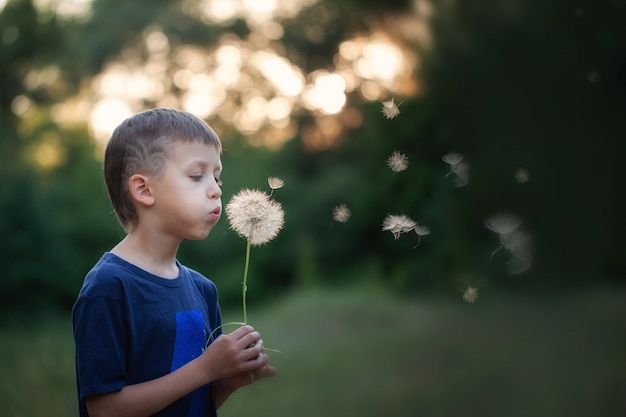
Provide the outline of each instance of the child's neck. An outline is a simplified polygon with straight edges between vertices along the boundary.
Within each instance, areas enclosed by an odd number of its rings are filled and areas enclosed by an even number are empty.
[[[163,278],[177,278],[179,274],[178,267],[176,263],[176,256],[178,244],[174,245],[168,242],[159,242],[158,239],[148,239],[140,233],[131,232],[110,251],[112,253],[146,271]]]

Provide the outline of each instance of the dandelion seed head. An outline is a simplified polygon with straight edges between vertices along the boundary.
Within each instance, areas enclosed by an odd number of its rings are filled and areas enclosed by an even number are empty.
[[[332,214],[335,221],[342,223],[346,222],[350,217],[351,215],[351,210],[344,204],[340,204],[333,209],[333,214]]]
[[[237,234],[250,240],[251,245],[260,245],[266,243],[275,238],[283,226],[284,222],[284,213],[282,207],[278,202],[271,200],[267,194],[258,190],[243,189],[231,198],[230,202],[226,206],[225,210],[231,227]]]
[[[382,112],[387,119],[392,119],[398,116],[400,113],[399,107],[398,107],[401,103],[398,104],[394,103],[394,99],[393,98],[389,101],[387,101],[383,102]]]
[[[408,157],[404,154],[397,151],[394,151],[387,160],[387,163],[390,169],[394,172],[399,172],[403,171],[407,169],[409,164]]]
[[[524,183],[528,182],[529,178],[529,173],[527,169],[522,167],[521,167],[516,170],[515,174],[515,178],[518,183]]]
[[[465,301],[471,304],[475,302],[478,298],[478,289],[469,285],[468,285],[467,289],[464,291],[463,296],[462,296]]]
[[[269,177],[268,180],[269,187],[273,190],[279,189],[283,187],[284,185],[284,181],[281,179],[277,177]]]
[[[406,215],[393,215],[389,214],[383,221],[383,231],[391,231],[391,232],[397,241],[402,233],[406,233],[414,229],[417,223]]]

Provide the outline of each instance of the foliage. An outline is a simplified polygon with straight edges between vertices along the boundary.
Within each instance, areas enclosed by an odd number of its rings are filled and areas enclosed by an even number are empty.
[[[622,281],[626,275],[624,202],[621,193],[623,127],[626,12],[615,2],[574,6],[567,1],[543,2],[538,0],[440,4],[431,19],[434,48],[405,41],[422,59],[414,80],[420,87],[420,95],[395,98],[401,114],[386,120],[380,105],[356,94],[347,97],[349,107],[358,112],[362,123],[343,130],[334,146],[313,150],[305,141],[306,128],[320,129],[320,115],[300,110],[293,116],[298,125],[292,139],[275,149],[250,144],[245,134],[215,120],[224,142],[224,202],[242,188],[267,189],[267,176],[284,178],[285,186],[273,194],[285,209],[285,229],[270,247],[259,247],[250,268],[255,277],[255,303],[279,290],[322,282],[343,283],[375,278],[398,292],[451,292],[467,285],[520,288],[552,288]],[[6,268],[0,283],[1,308],[52,304],[69,308],[89,267],[123,235],[109,207],[101,175],[101,150],[84,120],[62,123],[58,104],[79,101],[80,94],[112,60],[141,60],[128,49],[141,43],[149,28],[159,27],[168,36],[173,50],[181,44],[215,48],[225,35],[245,38],[254,29],[243,17],[213,25],[185,11],[181,1],[143,1],[94,0],[90,16],[70,18],[38,9],[31,0],[9,0],[0,12],[0,196],[0,260]],[[298,14],[282,20],[283,38],[266,41],[306,73],[331,68],[340,43],[350,36],[385,27],[385,19],[406,12],[410,2],[333,1],[319,1]],[[224,305],[238,301],[242,243],[222,220],[205,242],[184,242],[180,252],[181,260],[217,281]],[[532,234],[536,258],[530,271],[517,277],[506,277],[504,256],[488,257],[500,242],[484,225],[486,219],[502,210],[519,214]],[[432,229],[414,250],[418,235],[406,235],[397,241],[381,230],[382,220],[390,213],[406,214]],[[462,153],[471,166],[468,186],[456,188],[441,157],[451,151]],[[396,151],[408,155],[409,167],[403,172],[391,172],[385,160]],[[333,221],[332,209],[344,203],[353,213],[347,223]],[[530,181],[516,184],[513,172],[521,167],[528,169]],[[51,165],[42,164],[41,156],[52,147],[58,154]],[[395,27],[385,28],[399,38]]]

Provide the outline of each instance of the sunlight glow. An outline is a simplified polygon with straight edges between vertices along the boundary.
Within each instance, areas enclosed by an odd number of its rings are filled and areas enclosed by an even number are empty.
[[[46,132],[40,140],[40,141],[32,145],[27,151],[28,158],[40,168],[48,170],[49,169],[53,169],[61,165],[65,162],[67,156],[64,148],[61,144],[61,138],[55,133]]]
[[[314,83],[312,88],[307,89],[304,99],[311,108],[320,110],[326,114],[336,114],[341,110],[346,102],[345,88],[346,86],[344,79],[338,74],[333,74],[323,73],[316,76]]]
[[[50,11],[61,17],[74,18],[83,18],[88,17],[91,11],[92,0],[35,0],[34,3],[38,10],[43,11]]]
[[[131,107],[126,102],[117,99],[105,98],[97,103],[94,108],[91,115],[91,127],[96,138],[101,142],[106,143],[115,127],[124,120],[132,115]]]
[[[250,14],[255,15],[264,15],[271,16],[275,11],[277,7],[277,3],[276,0],[243,0],[243,6]]]
[[[276,97],[271,100],[268,104],[268,116],[271,120],[275,122],[280,121],[286,119],[288,120],[293,107],[291,103],[285,98],[281,97]]]
[[[241,6],[237,1],[231,0],[205,0],[200,3],[201,11],[205,17],[214,22],[220,23],[228,21],[235,18],[241,11]]]
[[[199,11],[204,19],[217,24],[224,24],[238,18],[244,18],[247,22],[256,25],[261,25],[271,22],[275,22],[277,18],[291,18],[295,16],[305,8],[317,3],[318,0],[201,0],[199,4],[194,1],[190,0],[189,4],[193,6],[189,10],[196,10],[195,6],[199,7]]]
[[[286,59],[266,51],[258,51],[253,56],[253,62],[265,77],[270,80],[277,89],[283,94],[287,96],[296,96],[302,91],[303,85],[303,77],[299,69],[292,64]]]
[[[217,128],[222,123],[230,125],[244,135],[250,144],[277,147],[299,133],[305,145],[315,149],[327,149],[338,145],[344,132],[362,125],[362,115],[358,109],[349,105],[349,96],[355,95],[364,101],[376,101],[390,96],[413,97],[418,89],[415,73],[419,59],[410,43],[386,33],[384,24],[371,32],[346,39],[338,45],[338,51],[333,58],[334,67],[306,72],[289,59],[278,40],[283,36],[282,18],[291,18],[319,0],[185,0],[183,10],[195,19],[200,13],[207,22],[226,25],[234,19],[244,19],[250,31],[244,38],[227,31],[210,47],[177,43],[176,38],[170,38],[156,25],[146,29],[140,43],[131,46],[96,77],[80,99],[90,107],[90,127],[99,141],[106,141],[119,122],[134,113],[157,106],[178,107],[205,119],[217,119]],[[28,84],[35,86],[58,78],[58,72],[49,69],[28,75]],[[299,126],[295,116],[307,111],[311,117],[307,126]],[[399,30],[398,20],[393,20],[392,27]]]
[[[374,42],[364,45],[361,56],[357,61],[357,72],[365,78],[378,78],[386,81],[390,80],[397,74],[402,62],[402,57],[398,47],[392,44],[380,42]]]
[[[34,104],[31,99],[24,95],[18,95],[12,100],[11,105],[11,111],[17,116],[22,117],[26,116],[33,111]]]
[[[196,74],[191,77],[189,84],[189,91],[185,96],[183,100],[183,105],[185,110],[198,116],[205,118],[215,113],[226,98],[226,93],[222,86],[209,76],[205,74]]]
[[[145,42],[148,49],[151,53],[155,53],[164,52],[169,49],[169,41],[166,35],[160,30],[156,30],[149,33],[145,38]]]

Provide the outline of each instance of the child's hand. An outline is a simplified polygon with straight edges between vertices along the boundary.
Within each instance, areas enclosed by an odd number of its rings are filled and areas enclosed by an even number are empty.
[[[260,338],[260,334],[248,325],[244,325],[227,335],[221,335],[212,343],[208,347],[200,358],[207,370],[212,380],[230,378],[234,377],[233,386],[237,385],[238,387],[249,384],[251,380],[250,373],[254,376],[270,376],[273,368],[265,366],[268,361],[268,356],[263,354],[263,342]],[[248,379],[247,384],[240,380],[241,375],[245,375]]]
[[[226,385],[229,390],[233,392],[240,388],[251,384],[264,378],[274,376],[277,374],[277,370],[273,366],[267,365],[262,365],[262,366],[254,370],[238,374],[231,377],[222,379],[222,382]],[[267,363],[268,355],[262,354],[265,363]]]

